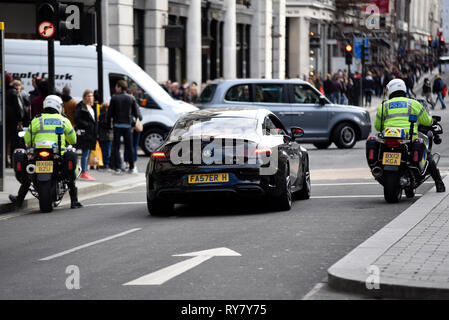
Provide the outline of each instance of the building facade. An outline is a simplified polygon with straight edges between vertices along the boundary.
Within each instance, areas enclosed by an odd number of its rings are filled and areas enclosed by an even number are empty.
[[[426,50],[428,36],[436,37],[443,28],[443,15],[448,13],[448,0],[374,0],[370,2],[379,5],[381,10],[374,20],[370,18],[374,16],[360,1],[346,0],[102,0],[104,44],[113,47],[132,59],[159,83],[169,80],[181,82],[194,81],[198,83],[217,78],[281,78],[306,77],[317,73],[322,75],[345,68],[344,47],[358,37],[370,37],[370,54],[374,62],[388,57],[393,58],[398,53],[406,54],[408,50]],[[35,34],[33,0],[11,0],[0,3],[0,18],[9,19],[13,27],[8,36],[31,38]],[[86,8],[92,8],[95,0],[65,0],[62,2],[83,2]],[[354,70],[360,70],[357,59],[354,64]],[[370,20],[375,21],[373,28],[368,25]]]

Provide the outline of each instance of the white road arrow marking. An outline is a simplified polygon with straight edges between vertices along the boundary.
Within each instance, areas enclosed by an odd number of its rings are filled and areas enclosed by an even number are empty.
[[[177,276],[197,266],[213,257],[220,256],[241,256],[241,254],[227,248],[218,248],[214,249],[175,255],[172,256],[189,257],[193,257],[193,258],[180,262],[157,271],[141,277],[123,285],[160,285]]]

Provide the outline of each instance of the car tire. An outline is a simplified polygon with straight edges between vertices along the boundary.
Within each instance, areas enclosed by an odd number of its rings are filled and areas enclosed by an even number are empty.
[[[354,147],[357,141],[357,134],[356,130],[353,125],[352,125],[348,123],[342,123],[335,128],[333,136],[333,141],[337,146],[340,149],[350,149]]]
[[[147,207],[148,211],[151,216],[158,216],[163,217],[170,216],[173,212],[174,208],[174,204],[172,203],[159,198],[155,198],[154,200],[150,200],[147,195]]]
[[[310,171],[308,162],[308,160],[303,173],[304,179],[302,185],[302,189],[294,193],[294,199],[297,200],[306,200],[310,199],[311,194],[311,190]]]
[[[143,132],[143,134],[140,143],[141,148],[147,156],[151,155],[163,143],[166,137],[167,133],[168,132],[164,130],[156,127],[152,127],[147,129]],[[159,145],[157,144],[160,143]]]
[[[322,150],[328,149],[332,143],[333,142],[318,142],[320,143],[315,143],[313,144],[317,149]]]
[[[274,201],[275,208],[280,211],[288,211],[291,209],[292,205],[293,197],[291,189],[293,187],[291,186],[290,171],[288,165],[287,165],[286,169],[283,174],[280,180],[279,187],[280,195],[275,198]]]

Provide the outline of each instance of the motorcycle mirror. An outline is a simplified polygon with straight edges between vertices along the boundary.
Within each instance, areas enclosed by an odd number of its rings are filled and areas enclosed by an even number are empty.
[[[435,116],[435,115],[431,117],[437,122],[441,122],[442,119],[441,116]]]
[[[21,139],[22,138],[25,136],[25,131],[20,131],[19,133],[18,131],[18,135]]]

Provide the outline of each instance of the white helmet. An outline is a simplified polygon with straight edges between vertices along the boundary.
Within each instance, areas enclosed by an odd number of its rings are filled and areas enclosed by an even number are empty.
[[[390,96],[395,92],[399,91],[403,91],[405,94],[407,91],[407,90],[405,82],[401,79],[393,79],[387,84],[388,96]]]
[[[61,98],[58,96],[54,95],[50,95],[46,97],[43,103],[43,108],[51,108],[55,110],[60,114],[62,113],[63,102]]]

